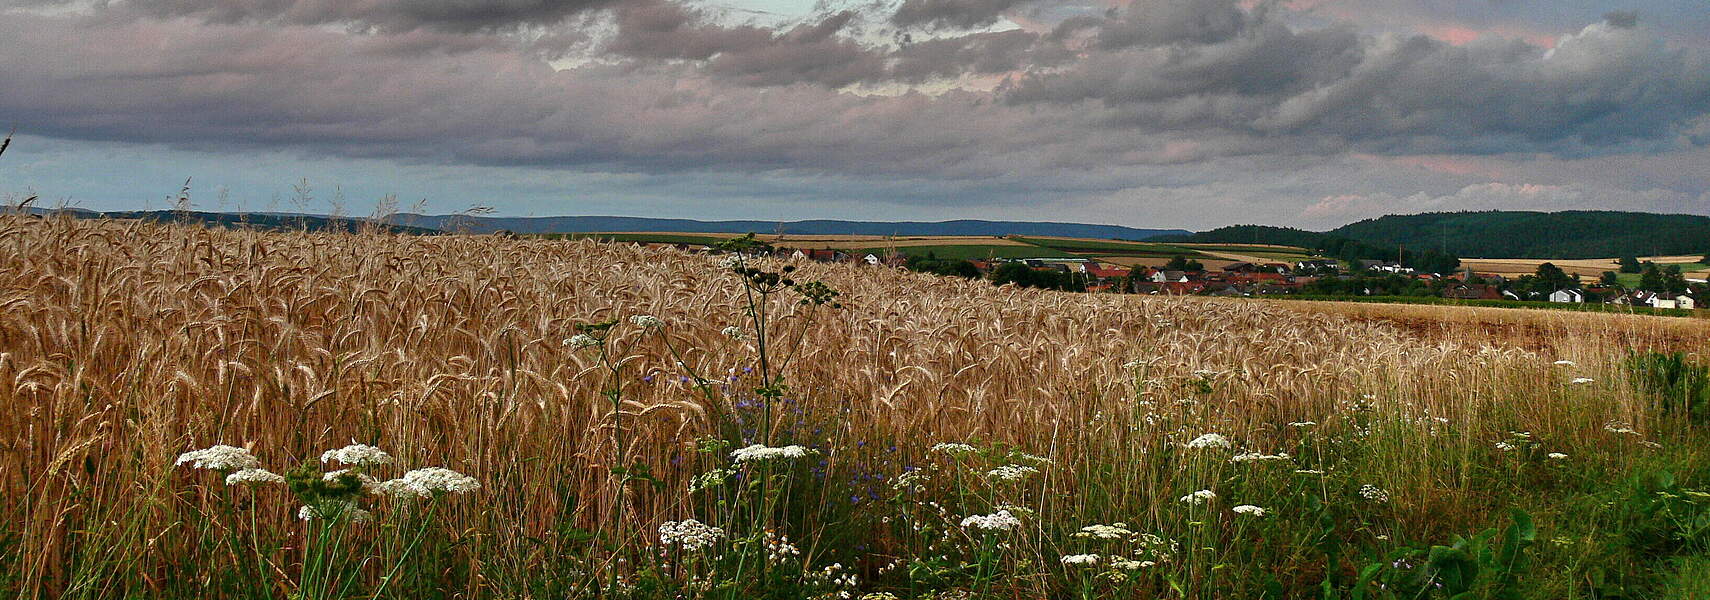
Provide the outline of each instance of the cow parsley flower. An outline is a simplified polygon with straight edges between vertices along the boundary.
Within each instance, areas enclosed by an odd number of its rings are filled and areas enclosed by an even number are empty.
[[[601,343],[599,339],[587,334],[578,334],[566,340],[565,344],[577,349],[589,348],[597,346]]]
[[[480,488],[480,483],[475,479],[452,470],[438,467],[428,467],[407,472],[403,477],[379,483],[374,486],[375,493],[397,497],[417,496],[423,498],[429,498],[439,494],[466,494]]]
[[[704,524],[694,519],[689,519],[681,521],[668,521],[662,524],[659,529],[661,543],[669,545],[681,545],[684,550],[690,552],[699,552],[711,547],[724,537],[725,533],[723,529]]]
[[[342,464],[364,467],[370,467],[393,463],[395,459],[387,453],[376,447],[362,444],[352,444],[339,449],[325,451],[320,458],[322,463],[338,462]]]
[[[1586,377],[1578,377],[1571,380],[1569,384],[1580,385],[1589,384],[1594,382],[1594,379]]]
[[[1006,465],[990,470],[987,474],[989,478],[995,481],[1006,482],[1017,482],[1026,478],[1031,475],[1039,473],[1038,469],[1030,466],[1018,465]]]
[[[1554,361],[1552,364],[1558,366],[1576,366],[1576,363],[1570,360],[1564,360],[1566,359]]]
[[[1226,449],[1232,446],[1231,442],[1225,437],[1219,434],[1213,433],[1206,433],[1187,443],[1185,446],[1191,449]]]
[[[660,319],[654,316],[648,315],[635,315],[630,318],[631,323],[639,327],[650,329],[657,328],[663,326],[664,322]]]
[[[373,476],[360,472],[354,474],[362,489],[363,493],[370,494],[374,494],[379,492],[381,482]],[[350,472],[350,469],[343,469],[323,473],[322,480],[330,482],[336,480]]]
[[[745,335],[744,331],[741,327],[732,325],[734,326],[728,326],[721,330],[721,334],[732,339],[742,339]]]
[[[351,522],[360,523],[372,522],[373,516],[371,512],[361,508],[352,502],[345,501],[330,502],[323,506],[306,505],[299,508],[298,517],[305,521],[320,519],[345,519]]]
[[[1140,561],[1124,558],[1114,558],[1108,563],[1112,569],[1126,571],[1131,571],[1155,566],[1155,562],[1150,560],[1144,561]]]
[[[1569,456],[1567,454],[1559,452],[1551,452],[1546,455],[1548,459],[1557,460],[1562,460],[1567,458]]]
[[[1075,554],[1062,556],[1060,559],[1061,564],[1068,566],[1089,566],[1097,564],[1101,557],[1097,554]]]
[[[260,468],[247,468],[230,473],[225,479],[226,485],[283,483],[285,478],[279,475]]]
[[[1630,423],[1618,421],[1609,421],[1604,424],[1603,429],[1609,433],[1623,434],[1640,435],[1637,431],[1633,429]]]
[[[1508,452],[1516,450],[1518,446],[1506,441],[1505,441],[1495,443],[1495,448],[1504,452]]]
[[[1218,496],[1212,491],[1207,489],[1193,492],[1187,495],[1182,496],[1178,501],[1188,504],[1197,506],[1203,504],[1208,501],[1216,498]]]
[[[732,452],[731,457],[738,464],[750,462],[761,462],[777,460],[785,460],[801,458],[813,451],[799,445],[793,445],[781,447],[770,447],[759,444],[755,444]]]
[[[1233,456],[1229,461],[1233,463],[1288,460],[1292,457],[1287,453],[1281,453],[1273,455],[1269,455],[1257,452],[1248,452]]]
[[[1072,534],[1076,537],[1103,540],[1114,540],[1125,539],[1134,532],[1126,528],[1126,523],[1116,523],[1110,525],[1096,524],[1083,527],[1079,532]]]
[[[1318,424],[1314,421],[1302,421],[1298,422],[1292,422],[1288,423],[1289,426],[1299,428],[1312,427]]]
[[[931,447],[930,451],[934,453],[942,453],[948,455],[956,455],[977,452],[976,448],[970,445],[961,443],[938,443]]]
[[[246,449],[227,445],[216,445],[208,448],[184,453],[177,458],[175,465],[191,464],[192,468],[222,471],[238,471],[259,467],[259,460]]]
[[[1381,488],[1371,484],[1361,485],[1359,489],[1360,496],[1374,503],[1387,503],[1390,498],[1389,492]]]
[[[1020,525],[1020,521],[1006,509],[1002,509],[990,515],[974,515],[966,517],[959,524],[965,529],[988,531],[1008,531],[1012,530]]]
[[[1238,505],[1231,509],[1234,513],[1259,517],[1263,517],[1268,514],[1268,510],[1259,506],[1251,505]]]

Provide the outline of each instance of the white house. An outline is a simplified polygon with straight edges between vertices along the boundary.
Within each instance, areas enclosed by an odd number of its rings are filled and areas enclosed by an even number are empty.
[[[1183,271],[1169,271],[1162,270],[1154,272],[1150,280],[1156,283],[1175,282],[1188,282],[1189,278]]]
[[[864,263],[870,266],[877,266],[881,264],[880,258],[873,254],[867,254],[861,259]]]
[[[1683,294],[1675,297],[1676,308],[1684,309],[1694,309],[1696,303],[1694,298]]]
[[[1551,293],[1549,296],[1549,302],[1566,303],[1581,303],[1585,301],[1584,295],[1580,290],[1574,289],[1562,289]]]

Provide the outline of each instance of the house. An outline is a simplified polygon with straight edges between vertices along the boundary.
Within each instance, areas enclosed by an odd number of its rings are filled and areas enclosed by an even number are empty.
[[[1256,271],[1255,265],[1249,262],[1234,262],[1222,267],[1222,270],[1227,273],[1241,273]]]
[[[1295,270],[1300,271],[1315,271],[1321,269],[1339,269],[1339,264],[1336,260],[1328,259],[1310,259],[1312,260],[1297,261],[1294,266]]]
[[[1095,279],[1106,280],[1119,280],[1127,276],[1130,271],[1126,269],[1088,268],[1086,273]]]
[[[1677,308],[1686,309],[1690,310],[1695,308],[1696,301],[1693,297],[1684,294],[1676,296],[1675,300]]]
[[[859,260],[869,266],[878,266],[883,263],[880,258],[874,254],[868,253]]]
[[[1502,299],[1502,293],[1496,286],[1481,284],[1458,284],[1444,288],[1443,297],[1455,299],[1474,299],[1487,300]]]
[[[848,255],[842,251],[831,249],[811,249],[804,252],[806,258],[818,262],[843,262],[848,259]]]
[[[1670,309],[1679,308],[1678,303],[1676,299],[1667,297],[1662,295],[1656,295],[1651,298],[1650,307],[1661,309]]]
[[[1398,263],[1383,263],[1375,267],[1375,270],[1383,272],[1399,274],[1410,274],[1414,272],[1414,268],[1402,266]]]
[[[1371,259],[1361,259],[1357,261],[1357,268],[1362,271],[1369,270],[1376,270],[1384,265],[1384,261]]]
[[[1550,302],[1563,303],[1581,303],[1585,301],[1584,293],[1577,289],[1560,289],[1549,294],[1548,298]]]
[[[1183,271],[1167,270],[1163,270],[1152,273],[1151,281],[1159,283],[1165,283],[1169,282],[1178,283],[1185,283],[1189,281],[1187,274]]]

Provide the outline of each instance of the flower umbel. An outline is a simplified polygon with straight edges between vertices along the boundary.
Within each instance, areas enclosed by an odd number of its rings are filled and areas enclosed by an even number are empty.
[[[175,465],[191,464],[192,468],[222,471],[238,471],[259,468],[259,460],[246,449],[227,445],[218,445],[207,448],[184,453],[177,458]]]

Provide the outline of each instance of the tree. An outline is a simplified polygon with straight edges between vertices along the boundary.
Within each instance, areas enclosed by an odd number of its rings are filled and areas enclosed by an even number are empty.
[[[1667,287],[1661,270],[1653,262],[1645,261],[1643,268],[1639,288],[1646,291],[1659,292],[1666,291]]]
[[[1196,260],[1188,260],[1187,256],[1179,255],[1175,255],[1170,257],[1170,262],[1165,263],[1165,270],[1206,270],[1206,266]]]
[[[1535,274],[1537,281],[1533,290],[1542,293],[1548,293],[1558,290],[1577,286],[1577,279],[1551,263],[1546,262],[1539,265]]]
[[[1619,258],[1619,273],[1639,273],[1643,270],[1641,265],[1635,256],[1629,255]]]
[[[1620,287],[1619,275],[1614,271],[1605,271],[1601,277],[1600,283],[1605,286],[1616,287]]]

